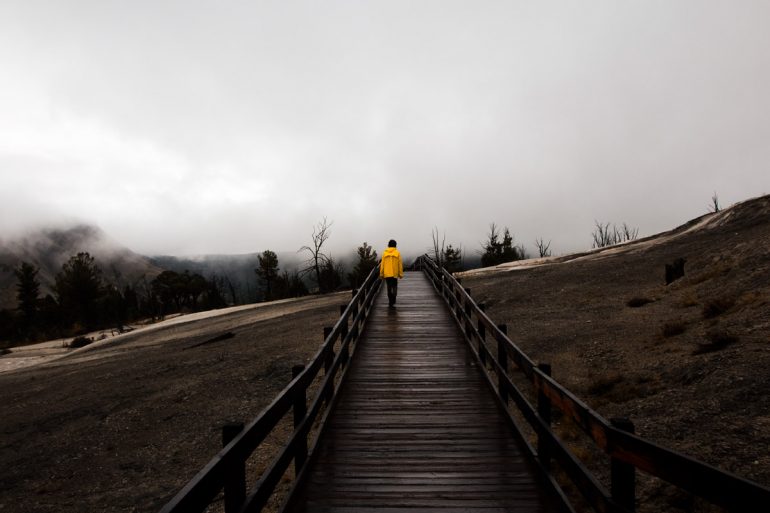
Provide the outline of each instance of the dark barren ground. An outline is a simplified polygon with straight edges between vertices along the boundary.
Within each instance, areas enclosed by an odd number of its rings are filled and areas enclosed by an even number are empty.
[[[109,512],[158,511],[221,447],[221,426],[230,421],[251,421],[291,379],[291,365],[305,363],[320,348],[323,326],[332,325],[339,315],[339,305],[349,301],[349,293],[318,297],[176,325],[125,338],[118,344],[106,344],[45,364],[0,374],[0,512]],[[192,347],[229,331],[234,338]],[[252,465],[257,469],[268,461],[268,454],[258,454]]]
[[[630,416],[641,436],[770,487],[770,197],[762,197],[696,220],[670,232],[623,246],[585,254],[556,258],[546,265],[467,273],[461,280],[477,301],[486,303],[488,313],[496,322],[507,323],[510,337],[536,361],[552,363],[554,377],[606,417]],[[641,499],[666,497],[657,507],[672,511],[689,510],[693,501],[655,482],[643,482]],[[666,286],[663,265],[681,257],[687,258],[685,277]],[[633,299],[649,302],[639,307],[628,306]],[[590,463],[594,456],[587,451],[583,454]]]

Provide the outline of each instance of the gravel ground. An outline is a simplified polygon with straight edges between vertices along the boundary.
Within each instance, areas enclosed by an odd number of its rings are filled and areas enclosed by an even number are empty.
[[[158,511],[221,447],[221,426],[230,421],[248,421],[254,418],[291,379],[291,366],[307,362],[321,346],[323,327],[332,325],[339,316],[339,305],[349,301],[349,292],[231,311],[208,318],[202,316],[105,341],[54,361],[0,374],[0,512]],[[265,453],[257,454],[251,465],[253,472],[263,467],[275,445],[268,441]],[[198,345],[229,331],[233,338]]]

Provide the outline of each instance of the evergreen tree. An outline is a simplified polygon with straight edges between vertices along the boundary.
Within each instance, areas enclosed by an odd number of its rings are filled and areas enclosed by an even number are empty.
[[[348,278],[351,284],[355,288],[359,288],[373,268],[377,266],[377,252],[364,241],[363,245],[357,248],[358,260],[351,273],[349,273]]]
[[[500,261],[502,257],[502,248],[503,244],[499,241],[499,232],[495,223],[490,223],[490,232],[487,236],[487,240],[483,246],[484,252],[482,253],[481,260],[482,267],[487,267],[497,265]]]
[[[162,318],[165,315],[174,311],[181,311],[183,303],[183,293],[184,285],[183,280],[180,274],[174,271],[163,271],[152,281],[150,285],[153,297],[158,309],[157,315]]]
[[[309,292],[306,285],[303,280],[299,272],[296,271],[291,274],[289,281],[289,285],[288,289],[290,297],[300,297],[308,295]]]
[[[22,315],[21,323],[23,331],[28,331],[33,327],[38,316],[39,306],[39,298],[40,284],[37,278],[40,269],[26,262],[22,262],[18,268],[13,271],[18,281],[16,286],[17,292],[16,296],[18,303],[17,309]]]
[[[265,298],[267,300],[273,299],[273,285],[278,277],[279,275],[278,259],[276,253],[270,250],[266,250],[258,256],[259,263],[259,267],[255,269],[255,272],[259,278],[264,284]]]
[[[513,237],[507,227],[504,230],[502,242],[499,238],[500,235],[498,227],[492,222],[487,240],[483,245],[484,251],[481,258],[481,263],[483,267],[493,266],[502,263],[523,259],[526,257],[524,247],[522,246],[515,246],[513,243]]]
[[[184,285],[185,299],[184,304],[193,311],[198,311],[199,307],[198,302],[199,298],[209,289],[209,282],[201,275],[197,273],[190,273],[189,271],[185,271],[182,276]]]
[[[450,244],[444,249],[443,258],[443,266],[448,272],[453,273],[462,270],[462,252],[460,248],[454,248],[452,244]]]
[[[102,291],[101,271],[97,265],[94,258],[88,252],[81,252],[71,258],[63,265],[61,271],[55,276],[55,290],[58,300],[66,319],[79,324],[83,328],[90,328],[96,325],[98,313],[98,304]]]
[[[320,278],[319,289],[325,293],[332,292],[340,288],[343,283],[344,269],[341,264],[336,264],[330,255],[324,262],[320,270]]]

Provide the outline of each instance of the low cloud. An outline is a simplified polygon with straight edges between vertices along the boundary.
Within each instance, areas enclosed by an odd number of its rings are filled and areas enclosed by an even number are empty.
[[[202,1],[183,4],[70,2],[40,10],[28,2],[5,2],[0,9],[0,61],[5,77],[0,86],[0,238],[46,223],[92,222],[132,248],[147,254],[194,254],[296,249],[307,242],[313,225],[325,216],[335,221],[330,245],[341,253],[365,240],[378,247],[394,236],[402,247],[427,250],[433,226],[446,231],[448,241],[475,252],[491,222],[510,227],[518,241],[531,248],[536,237],[552,240],[555,253],[587,248],[595,220],[630,223],[644,235],[667,229],[705,212],[715,190],[725,204],[768,192],[770,117],[770,43],[764,23],[770,13],[766,4],[707,5],[692,0],[674,5],[661,1],[627,6],[604,0],[587,6],[566,2],[463,5],[443,2],[352,6],[347,2],[235,5],[214,9]]]

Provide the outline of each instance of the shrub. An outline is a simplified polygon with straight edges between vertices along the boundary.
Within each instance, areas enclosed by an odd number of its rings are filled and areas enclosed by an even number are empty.
[[[735,299],[730,297],[724,297],[718,298],[709,301],[703,306],[702,314],[705,319],[708,319],[716,317],[728,311],[735,303]]]
[[[610,392],[615,386],[623,381],[623,378],[621,374],[616,372],[610,372],[610,373],[595,377],[587,389],[590,394],[601,396]]]
[[[687,308],[699,305],[698,299],[694,292],[688,290],[683,296],[679,304],[680,308]]]
[[[713,330],[708,332],[706,336],[708,342],[704,344],[699,344],[697,348],[693,351],[694,355],[702,354],[719,351],[735,343],[740,339],[736,336],[725,331],[719,330]]]
[[[653,300],[649,298],[643,297],[634,297],[627,302],[627,306],[632,308],[636,308],[641,307],[649,303],[653,302]]]
[[[679,335],[685,332],[687,328],[686,323],[680,320],[665,323],[662,329],[662,333],[663,337],[667,338]]]
[[[82,336],[78,336],[71,341],[68,346],[70,348],[79,348],[84,347],[92,343],[93,339],[88,337]]]

